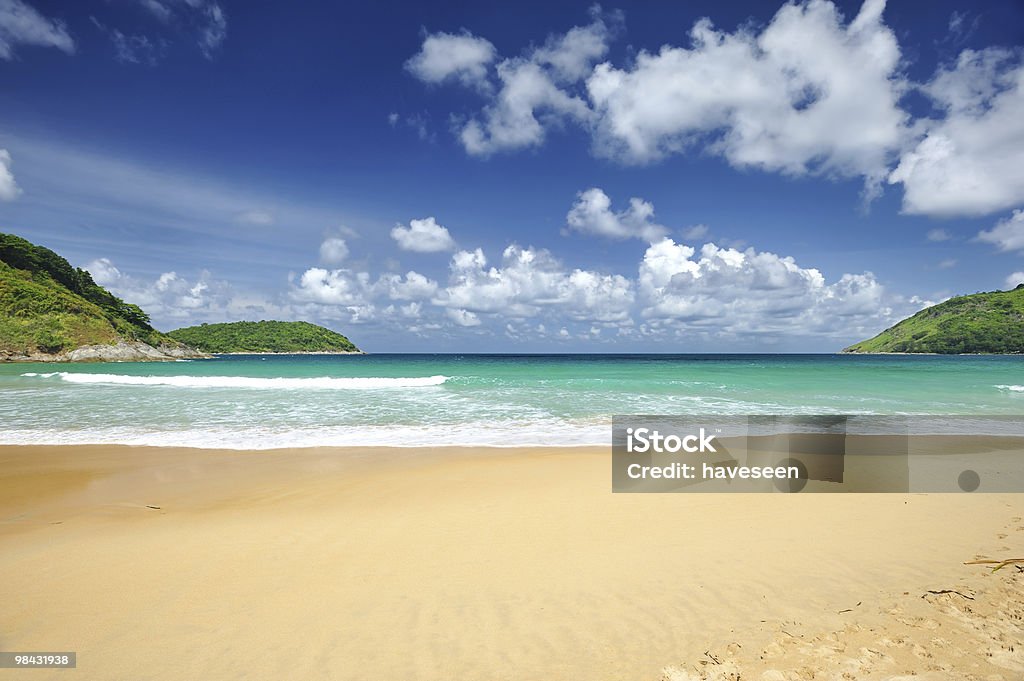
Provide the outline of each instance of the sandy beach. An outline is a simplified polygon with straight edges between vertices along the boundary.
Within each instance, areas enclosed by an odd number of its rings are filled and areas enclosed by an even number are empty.
[[[964,561],[1024,557],[1024,498],[1014,494],[745,495],[723,494],[612,495],[608,449],[318,449],[245,452],[102,446],[46,447],[0,447],[0,651],[77,651],[77,670],[0,670],[0,678],[165,679],[513,680],[870,679],[1016,679],[1024,676],[1024,573],[1011,565],[997,572]]]

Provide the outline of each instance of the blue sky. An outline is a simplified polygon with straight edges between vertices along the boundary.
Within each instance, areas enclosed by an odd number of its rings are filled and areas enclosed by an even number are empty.
[[[149,310],[158,328],[241,319],[306,319],[339,329],[369,351],[834,351],[948,295],[1004,288],[1024,279],[1024,96],[1024,9],[1017,3],[690,3],[447,3],[247,3],[224,0],[0,1],[0,228],[53,248],[123,297]]]

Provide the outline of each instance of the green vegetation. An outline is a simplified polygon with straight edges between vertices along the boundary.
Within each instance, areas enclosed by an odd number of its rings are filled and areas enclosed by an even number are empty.
[[[72,266],[55,252],[13,235],[0,233],[0,354],[19,355],[39,352],[52,354],[91,344],[114,344],[121,340],[140,341],[155,346],[162,344],[180,345],[153,328],[148,316],[137,306],[123,301],[95,283],[87,271]]]
[[[878,353],[886,352],[954,354],[970,353],[1013,354],[1024,353],[1024,283],[1013,290],[988,292],[956,297],[921,311],[870,339],[848,347],[843,352]]]
[[[328,329],[306,322],[261,321],[208,324],[184,328],[169,332],[169,336],[208,353],[255,353],[348,352],[359,352],[358,348],[344,336]]]

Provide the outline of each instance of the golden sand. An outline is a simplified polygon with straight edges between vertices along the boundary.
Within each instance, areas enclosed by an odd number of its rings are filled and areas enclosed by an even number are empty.
[[[610,454],[604,449],[309,450],[245,452],[93,447],[0,447],[0,651],[78,651],[77,670],[0,670],[0,679],[247,679],[428,680],[887,679],[916,673],[918,679],[1018,679],[1024,677],[1024,573],[1012,565],[997,572],[963,561],[1024,556],[1024,495],[848,495],[610,494]]]

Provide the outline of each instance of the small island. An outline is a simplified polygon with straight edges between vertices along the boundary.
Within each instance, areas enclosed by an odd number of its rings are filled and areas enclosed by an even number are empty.
[[[173,330],[168,335],[172,338],[204,352],[215,354],[364,354],[347,337],[329,329],[311,323],[299,321],[290,322],[280,321],[242,321],[227,323],[205,324]]]
[[[1024,354],[1024,283],[1012,290],[985,292],[955,297],[920,311],[868,340],[844,348],[843,353],[958,354]]]
[[[250,321],[199,325],[162,333],[152,326],[148,315],[138,306],[124,301],[96,283],[88,271],[71,265],[67,260],[53,251],[12,234],[0,233],[0,361],[78,362],[83,361],[171,361],[179,359],[208,358],[215,354],[364,354],[348,338],[334,331],[308,322]]]

